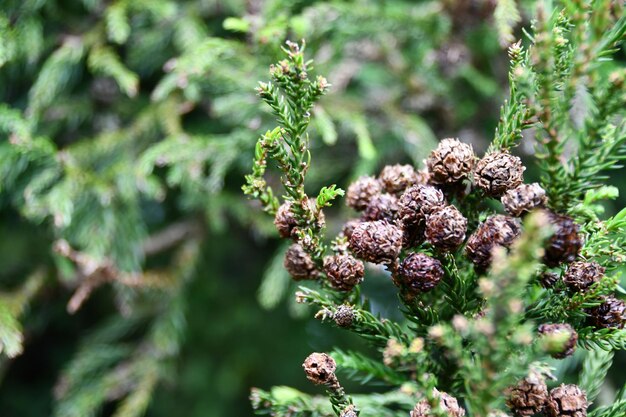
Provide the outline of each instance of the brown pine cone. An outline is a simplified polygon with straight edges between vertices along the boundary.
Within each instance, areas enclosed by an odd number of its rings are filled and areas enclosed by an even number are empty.
[[[417,183],[418,179],[417,173],[411,165],[403,165],[398,164],[394,165],[389,165],[384,167],[379,175],[379,179],[385,191],[392,194],[400,194],[407,188]]]
[[[576,258],[582,245],[582,238],[579,234],[579,226],[575,223],[573,219],[565,215],[558,214],[551,211],[547,211],[548,219],[555,229],[554,233],[547,242],[543,262],[550,267],[555,267],[564,262],[567,263],[573,262]]]
[[[542,376],[536,373],[531,373],[529,376],[523,379],[515,386],[507,390],[507,397],[506,404],[516,415],[524,417],[531,416],[540,412],[543,410],[548,399],[548,389]]]
[[[523,173],[525,168],[519,158],[506,152],[495,152],[487,155],[477,163],[474,175],[475,184],[484,191],[488,195],[494,197],[500,197],[503,193],[516,187],[523,182]]]
[[[308,279],[314,279],[318,277],[318,272],[316,266],[311,257],[299,244],[293,244],[288,249],[285,255],[284,262],[284,266],[293,279],[297,281]]]
[[[467,227],[467,220],[456,207],[450,205],[434,211],[431,215],[427,217],[425,231],[426,239],[435,247],[443,251],[452,251],[456,249],[462,244],[465,239]]]
[[[358,260],[351,255],[347,254],[338,254],[336,255],[324,257],[324,270],[332,287],[344,291],[350,291],[363,280],[364,274],[364,266],[362,261]]]
[[[356,210],[361,211],[365,209],[369,204],[372,198],[382,192],[382,186],[376,178],[369,176],[362,176],[350,185],[349,186],[346,193],[346,204]]]
[[[339,306],[336,310],[333,315],[333,319],[338,326],[346,328],[351,326],[356,318],[355,313],[352,307],[344,304]]]
[[[383,221],[375,221],[371,222],[363,222],[356,226],[350,239],[349,248],[357,257],[366,261],[376,263],[388,264],[394,261],[398,256],[401,250],[402,244],[402,231],[396,226]]]
[[[466,247],[466,253],[469,259],[480,269],[486,269],[491,265],[493,247],[498,246],[509,247],[521,232],[521,228],[517,220],[511,217],[503,215],[494,215],[489,217],[481,224],[478,227],[468,240]]]
[[[546,191],[537,183],[533,183],[531,184],[521,184],[515,188],[507,191],[502,195],[501,200],[505,210],[509,214],[513,216],[518,217],[525,213],[530,211],[535,208],[544,206],[547,202]]]
[[[363,214],[363,220],[370,221],[381,220],[385,220],[391,223],[396,219],[398,211],[398,198],[395,196],[387,193],[383,193],[373,197]]]
[[[587,413],[588,403],[586,393],[576,385],[572,384],[567,385],[563,384],[551,390],[549,398],[546,405],[546,410],[549,417],[586,417]]]
[[[562,359],[571,355],[575,352],[578,335],[572,326],[566,323],[553,323],[551,324],[541,324],[538,329],[538,332],[541,338],[546,342],[548,353],[553,357],[557,359]],[[565,341],[562,340],[567,337]]]
[[[399,267],[398,272],[402,282],[412,293],[427,292],[433,289],[441,280],[445,273],[442,265],[440,261],[427,255],[420,253],[412,253],[403,260]]]
[[[472,172],[476,158],[471,145],[460,142],[458,139],[446,138],[439,143],[436,149],[431,152],[426,162],[430,175],[430,182],[437,184],[446,184],[455,183],[465,178]]]
[[[563,277],[563,281],[569,289],[580,292],[586,290],[601,279],[606,269],[595,262],[576,261],[571,263],[568,267]]]
[[[458,404],[458,400],[454,397],[444,392],[441,392],[435,389],[434,392],[434,396],[439,398],[439,406],[446,412],[448,417],[465,417],[465,410]],[[432,411],[431,407],[427,400],[425,399],[417,403],[414,408],[410,413],[410,417],[433,417],[436,415]]]
[[[404,227],[419,225],[425,221],[427,216],[435,211],[435,210],[444,206],[445,202],[443,193],[435,187],[427,185],[418,184],[407,189],[400,198],[399,203],[399,211],[398,216]]]
[[[587,309],[587,312],[589,316],[589,322],[597,328],[612,328],[623,329],[626,319],[626,305],[623,301],[612,296],[605,296],[603,303],[598,306]]]
[[[309,355],[304,361],[303,366],[307,379],[308,379],[315,384],[320,385],[324,384],[327,385],[336,383],[336,378],[335,374],[336,368],[336,363],[333,358],[325,353],[317,353],[317,352]]]
[[[298,227],[297,221],[292,209],[296,203],[292,201],[287,201],[278,208],[274,221],[274,223],[279,233],[282,238],[291,238],[296,239],[297,225]],[[323,212],[319,211],[317,222],[321,228],[325,225],[325,217]],[[312,200],[307,200],[307,203],[313,212],[315,210],[315,202]]]

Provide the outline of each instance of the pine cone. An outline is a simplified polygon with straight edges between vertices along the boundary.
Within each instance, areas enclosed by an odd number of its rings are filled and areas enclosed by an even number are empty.
[[[284,263],[284,267],[294,280],[298,281],[308,279],[313,279],[317,278],[318,272],[315,264],[309,254],[305,252],[301,245],[297,244],[293,244],[288,249],[285,255]]]
[[[307,379],[308,379],[315,384],[320,385],[325,384],[327,385],[336,383],[336,378],[335,374],[336,367],[336,363],[334,359],[325,353],[317,353],[317,352],[309,355],[304,361],[303,366]]]
[[[541,274],[539,278],[539,281],[544,288],[552,288],[558,281],[560,277],[558,274],[552,272],[546,271]]]
[[[549,399],[546,405],[546,410],[549,417],[586,417],[587,413],[588,403],[586,393],[576,385],[572,384],[567,385],[563,384],[551,390],[550,393]]]
[[[440,282],[444,275],[444,270],[440,261],[427,255],[420,253],[412,253],[405,258],[400,265],[398,271],[401,278],[402,282],[412,293],[427,292],[431,290]]]
[[[579,228],[572,218],[549,211],[547,211],[548,217],[550,222],[555,228],[554,234],[550,238],[547,243],[543,260],[546,265],[550,267],[555,267],[564,262],[569,263],[575,260],[579,252],[582,245],[582,239],[578,232]]]
[[[333,319],[338,326],[346,328],[351,326],[353,324],[355,317],[355,313],[352,307],[344,304],[339,306],[336,310],[333,315]]]
[[[556,359],[562,359],[571,355],[575,352],[578,335],[572,326],[566,323],[555,323],[553,324],[543,324],[538,327],[538,332],[543,340],[547,342],[547,349],[549,354]],[[567,337],[564,344],[562,339]]]
[[[522,164],[521,160],[517,157],[505,152],[495,152],[487,155],[477,163],[474,178],[476,185],[492,197],[499,197],[505,192],[514,188],[521,184],[523,180],[523,173],[525,168]]]
[[[563,281],[569,289],[580,292],[588,289],[592,285],[601,279],[606,269],[595,262],[589,262],[577,261],[571,263],[568,267],[563,277]]]
[[[387,264],[393,262],[398,256],[400,252],[402,243],[402,232],[399,228],[384,221],[375,221],[371,222],[363,222],[356,226],[350,239],[349,246],[350,250],[359,258],[369,262]]]
[[[295,202],[291,201],[287,201],[278,208],[274,221],[274,223],[279,233],[282,238],[297,238],[296,233],[298,224],[295,216],[292,211]],[[320,227],[323,227],[325,223],[325,217],[323,212],[320,210],[317,221]],[[307,200],[307,203],[313,212],[315,210],[315,202],[312,200]]]
[[[287,201],[278,208],[275,216],[274,223],[279,233],[280,237],[284,238],[288,238],[292,237],[292,233],[297,226],[297,221],[294,215],[291,210],[293,203],[292,201]]]
[[[361,211],[367,208],[372,198],[382,192],[382,187],[380,183],[376,178],[369,176],[361,176],[348,187],[346,194],[346,204],[356,210]]]
[[[511,217],[503,215],[494,215],[489,217],[481,224],[478,227],[468,240],[466,247],[466,253],[469,259],[480,269],[487,269],[491,264],[493,248],[497,245],[508,248],[519,235],[521,232],[521,228],[517,220]]]
[[[400,194],[407,188],[418,182],[418,178],[417,173],[411,165],[403,165],[398,164],[394,165],[389,165],[384,167],[379,175],[379,179],[385,191],[392,194]]]
[[[363,280],[364,274],[364,265],[361,261],[348,254],[338,254],[336,255],[324,257],[324,270],[332,287],[344,291],[350,291]]]
[[[425,231],[426,239],[435,247],[443,251],[452,251],[456,249],[462,244],[465,239],[467,227],[467,219],[454,206],[450,205],[437,210],[427,218]]]
[[[502,203],[506,212],[511,215],[517,217],[521,216],[522,214],[530,211],[535,208],[544,206],[547,201],[545,190],[537,183],[530,184],[521,184],[515,188],[507,191],[504,194],[501,198]]]
[[[363,214],[363,219],[367,221],[385,220],[391,223],[396,219],[398,211],[398,198],[395,196],[387,193],[383,193],[373,197]]]
[[[439,406],[445,411],[449,417],[465,417],[465,410],[461,407],[460,407],[456,398],[444,392],[441,392],[435,389],[433,393],[437,397],[439,398]],[[414,408],[410,413],[410,417],[435,417],[430,405],[426,399],[424,399],[417,403]]]
[[[419,225],[426,220],[426,217],[437,209],[443,207],[444,203],[444,196],[442,192],[433,186],[419,184],[408,188],[400,198],[399,203],[399,218],[404,227],[416,225]]]
[[[543,410],[548,399],[548,389],[542,376],[536,373],[532,373],[522,380],[515,386],[507,390],[507,397],[506,404],[516,415],[525,417],[535,415]]]
[[[467,177],[471,172],[475,163],[475,155],[471,145],[460,142],[458,139],[446,138],[439,143],[436,149],[431,152],[426,162],[430,175],[430,182],[437,184],[446,184],[455,183]]]
[[[597,328],[613,328],[622,329],[626,320],[626,305],[623,301],[612,296],[605,296],[603,303],[598,306],[588,309],[587,312],[589,315],[589,322]]]

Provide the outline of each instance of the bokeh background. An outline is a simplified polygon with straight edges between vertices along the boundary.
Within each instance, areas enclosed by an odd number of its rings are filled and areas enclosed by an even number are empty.
[[[255,82],[267,79],[268,66],[280,58],[283,41],[306,39],[308,55],[334,87],[315,109],[311,132],[313,160],[309,186],[312,193],[332,181],[343,187],[360,174],[376,174],[386,163],[410,163],[418,166],[440,138],[459,137],[481,154],[491,140],[501,104],[507,93],[507,43],[520,37],[535,7],[534,1],[456,0],[409,1],[199,0],[4,0],[0,6],[0,284],[0,339],[6,346],[17,325],[24,331],[24,350],[18,357],[0,359],[0,413],[3,417],[131,415],[208,417],[253,415],[247,397],[251,386],[289,385],[311,391],[301,372],[301,360],[313,350],[366,349],[357,338],[321,326],[291,297],[295,288],[281,267],[283,248],[270,219],[240,193],[244,175],[248,172],[257,135],[274,126],[271,115],[254,95]],[[364,286],[378,312],[391,317],[398,314],[394,290],[387,280],[373,276]],[[340,203],[326,213],[331,234],[353,214]],[[626,364],[624,356],[617,359],[605,389],[607,395],[625,382],[618,370]],[[527,182],[538,179],[531,161],[532,145],[522,144],[517,153],[528,162]],[[68,304],[88,281],[92,287],[78,311],[68,312]],[[579,364],[577,357],[558,364],[557,372],[574,375]],[[611,182],[625,192],[623,169],[612,173]],[[88,263],[72,261],[60,247],[71,247]],[[625,205],[624,196],[607,206],[607,214]],[[366,389],[352,384],[349,388],[359,393]],[[270,181],[278,181],[277,172],[270,172]],[[90,275],[87,266],[101,268]]]

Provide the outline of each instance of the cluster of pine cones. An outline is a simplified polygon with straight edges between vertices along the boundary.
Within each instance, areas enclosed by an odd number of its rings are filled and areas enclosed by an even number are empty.
[[[479,273],[487,270],[492,262],[493,249],[497,246],[508,248],[521,233],[520,217],[534,209],[544,209],[555,231],[546,244],[543,262],[548,269],[569,264],[562,275],[547,271],[538,279],[546,287],[553,287],[560,279],[569,292],[586,291],[603,277],[604,270],[598,263],[576,260],[583,243],[578,226],[571,217],[546,209],[546,193],[538,183],[523,184],[523,175],[525,168],[519,158],[507,152],[491,152],[478,160],[471,146],[454,139],[443,139],[425,161],[426,169],[417,172],[411,165],[393,165],[384,167],[377,178],[365,176],[358,179],[347,189],[346,198],[347,205],[361,213],[361,217],[346,222],[342,234],[347,244],[338,248],[334,255],[325,257],[322,265],[317,265],[299,244],[292,245],[286,253],[284,265],[294,279],[317,279],[324,274],[333,288],[342,291],[350,291],[364,279],[364,261],[384,265],[391,271],[394,282],[407,297],[433,290],[445,276],[443,264],[435,257],[412,250],[426,241],[437,255],[462,249]],[[446,200],[461,202],[471,189],[479,189],[482,197],[499,199],[506,214],[493,214],[476,226],[468,238],[468,221],[461,211]],[[626,303],[609,295],[602,304],[588,311],[590,324],[600,328],[623,328],[626,318]],[[275,224],[281,236],[294,238],[296,223],[289,201],[281,206],[275,218]],[[574,347],[576,332],[565,323],[545,328],[543,333],[565,330],[571,332]],[[317,222],[324,222],[321,212]],[[554,356],[562,356],[563,352],[556,352]]]

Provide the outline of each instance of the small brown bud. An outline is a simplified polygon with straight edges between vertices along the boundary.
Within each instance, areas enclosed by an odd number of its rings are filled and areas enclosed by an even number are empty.
[[[623,329],[626,319],[626,305],[623,301],[612,296],[605,296],[603,302],[599,306],[593,307],[587,310],[589,317],[589,322],[597,328],[612,328]]]
[[[442,265],[440,261],[427,255],[420,253],[412,253],[404,259],[400,266],[398,271],[401,278],[402,282],[412,293],[427,292],[433,289],[441,280],[445,273]]]
[[[382,186],[378,180],[369,176],[363,176],[359,178],[348,187],[346,194],[346,204],[356,210],[361,211],[367,208],[372,198],[382,192]]]
[[[297,281],[301,280],[317,278],[318,272],[315,264],[309,254],[305,252],[301,245],[297,244],[293,244],[288,249],[285,255],[284,266],[293,279]]]
[[[337,254],[339,255],[328,256],[324,258],[324,270],[332,287],[344,291],[350,291],[363,280],[364,272],[364,265],[361,261],[348,254]]]
[[[467,177],[473,169],[476,158],[471,145],[460,142],[458,139],[446,138],[439,143],[436,149],[432,151],[426,162],[430,175],[430,182],[437,184],[446,184],[455,183]]]
[[[573,354],[576,348],[576,344],[579,336],[572,326],[566,323],[555,323],[553,324],[541,324],[538,329],[539,334],[546,350],[553,358],[562,359]]]
[[[387,264],[393,262],[398,256],[401,250],[402,240],[402,232],[399,228],[384,221],[374,221],[372,222],[363,222],[356,226],[350,239],[349,249],[359,258],[369,262]]]
[[[586,393],[576,385],[572,384],[567,385],[563,384],[551,390],[546,406],[547,415],[551,417],[586,417],[587,413],[588,403]]]
[[[477,163],[474,178],[476,185],[492,197],[498,197],[508,190],[515,188],[522,183],[525,168],[519,158],[506,152],[495,152],[487,155]]]
[[[545,288],[552,288],[558,281],[560,277],[559,274],[547,271],[542,273],[539,277],[539,281],[541,285]]]
[[[537,183],[530,184],[521,184],[515,188],[507,191],[504,194],[501,198],[502,203],[506,212],[511,215],[517,217],[521,216],[522,214],[530,211],[535,208],[544,206],[547,201],[545,190]]]
[[[398,198],[395,196],[387,193],[383,193],[373,197],[364,212],[363,219],[367,221],[385,220],[391,223],[396,219],[398,211]]]
[[[341,412],[339,417],[358,417],[357,411],[353,405],[349,405],[343,410]]]
[[[540,412],[543,410],[548,399],[548,391],[544,379],[540,374],[534,372],[522,380],[515,386],[507,390],[508,397],[505,404],[517,415],[524,417],[531,416]]]
[[[410,226],[419,225],[425,221],[427,216],[434,212],[435,210],[444,206],[444,196],[442,192],[433,186],[418,184],[407,189],[400,198],[399,203],[399,219],[405,227]]]
[[[352,326],[356,316],[354,310],[351,306],[343,304],[339,306],[336,310],[333,315],[333,319],[339,327],[347,328]]]
[[[275,216],[274,223],[279,233],[280,237],[284,238],[288,238],[292,237],[292,233],[297,226],[297,221],[294,215],[291,210],[293,203],[292,201],[287,201],[278,208]]]
[[[550,267],[555,267],[564,262],[569,263],[575,260],[582,246],[582,239],[579,233],[579,228],[572,218],[549,211],[547,211],[548,217],[550,222],[555,229],[554,233],[549,239],[546,244],[545,254],[543,260],[546,265]]]
[[[319,353],[315,352],[308,356],[304,361],[303,366],[307,379],[308,379],[315,384],[320,385],[324,384],[327,385],[336,383],[336,378],[335,374],[336,366],[334,359],[325,353]]]
[[[444,392],[441,392],[435,389],[433,392],[434,396],[438,398],[440,407],[445,411],[447,416],[452,417],[465,417],[465,410],[458,404],[458,400],[454,397]],[[417,403],[414,408],[410,413],[410,417],[434,417],[435,415],[432,411],[431,404],[425,399]]]
[[[519,235],[521,232],[521,228],[517,220],[511,217],[502,215],[495,215],[489,217],[481,224],[478,227],[468,240],[466,247],[466,254],[475,265],[481,269],[486,269],[490,266],[492,259],[492,254],[494,247],[499,246],[508,248]]]
[[[465,239],[467,227],[467,220],[456,207],[450,205],[436,210],[427,218],[425,231],[426,239],[435,247],[443,251],[452,251],[456,249],[462,244]]]
[[[379,175],[379,179],[386,192],[393,194],[401,194],[406,189],[414,184],[418,181],[417,175],[414,169],[411,165],[403,165],[397,164],[395,165],[389,165],[384,167]]]
[[[589,262],[577,261],[571,263],[568,267],[563,277],[563,281],[567,287],[573,291],[586,291],[588,288],[601,279],[604,273],[605,269],[596,262]]]

